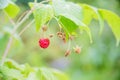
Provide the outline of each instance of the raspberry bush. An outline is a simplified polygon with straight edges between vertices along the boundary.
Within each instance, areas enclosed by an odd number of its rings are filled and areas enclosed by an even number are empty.
[[[93,43],[93,37],[90,30],[89,25],[93,19],[94,19],[98,20],[100,28],[99,33],[100,35],[104,33],[103,31],[104,27],[104,22],[105,20],[108,24],[113,34],[116,39],[116,45],[119,46],[120,38],[120,17],[114,13],[108,10],[102,9],[97,8],[86,4],[80,3],[82,4],[77,4],[63,0],[46,0],[39,2],[36,0],[34,2],[30,2],[28,3],[30,8],[29,10],[22,13],[23,14],[19,14],[20,12],[20,7],[15,4],[12,0],[0,0],[0,11],[4,13],[9,20],[10,24],[13,26],[11,31],[8,30],[9,36],[8,34],[9,38],[7,45],[3,45],[7,47],[6,48],[2,54],[0,70],[0,80],[26,80],[69,80],[69,78],[63,73],[57,70],[49,68],[38,68],[32,67],[27,64],[20,65],[15,62],[12,60],[7,60],[6,58],[9,52],[13,40],[19,37],[33,24],[36,26],[36,33],[40,33],[41,31],[42,36],[39,37],[38,44],[35,45],[38,45],[39,43],[40,48],[46,49],[52,44],[50,39],[53,37],[58,37],[64,44],[68,44],[67,48],[65,52],[65,56],[71,55],[73,51],[74,52],[79,55],[80,54],[82,50],[81,46],[76,44],[74,47],[73,45],[71,50],[71,43],[74,42],[75,38],[77,38],[79,37],[79,33],[86,32],[87,36],[88,35],[90,43]],[[50,25],[50,23],[53,19],[54,20],[56,21],[59,28],[58,29],[56,33],[52,34],[46,35],[46,33],[49,29]],[[25,22],[28,21],[28,24],[19,31],[18,30],[19,27],[24,26],[24,22]],[[17,18],[15,18],[19,15],[21,17]],[[28,20],[30,17],[33,19]],[[32,15],[34,16],[31,17],[31,14]],[[12,74],[15,73],[17,74]]]

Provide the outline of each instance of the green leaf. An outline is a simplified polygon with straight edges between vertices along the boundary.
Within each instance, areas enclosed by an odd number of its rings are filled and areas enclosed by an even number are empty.
[[[9,0],[0,0],[0,9],[3,9],[8,6],[9,2]]]
[[[63,0],[53,0],[53,5],[52,3],[55,13],[55,15],[59,17],[59,19],[60,17],[59,22],[64,30],[67,36],[66,38],[69,38],[67,37],[73,33],[75,33],[77,29],[81,29],[86,31],[88,34],[90,38],[90,42],[92,42],[92,39],[90,29],[82,22],[83,18],[83,9],[78,5],[70,2],[66,2]]]
[[[54,10],[56,16],[63,15],[68,15],[70,17],[76,18],[80,20],[84,19],[83,18],[83,13],[82,8],[78,5],[71,2],[67,2],[64,0],[53,0],[52,2],[54,3],[52,3]]]
[[[52,73],[52,70],[45,68],[40,68],[41,74],[42,76],[43,74],[43,78],[46,80],[57,80],[56,76]]]
[[[15,69],[11,69],[5,66],[1,66],[0,68],[0,72],[3,77],[1,77],[5,80],[15,80],[13,79],[18,80],[24,80],[23,76],[20,71]],[[14,75],[14,73],[15,73],[15,74]]]
[[[34,6],[34,11],[33,12],[35,20],[36,26],[36,30],[38,31],[42,25],[43,25],[52,18],[54,14],[52,6],[48,4],[42,4],[36,3],[38,4],[29,3],[30,7],[33,8]]]
[[[9,77],[13,79],[11,80],[15,79],[20,80],[24,80],[23,76],[19,70],[11,69],[9,69],[6,73],[6,74],[8,77],[9,80]],[[16,74],[13,74],[14,73]]]
[[[93,13],[95,12],[91,11],[88,7],[83,6],[83,20],[82,21],[87,25],[89,25],[93,17]],[[88,13],[89,13],[89,14],[88,15]]]
[[[102,15],[103,17],[108,23],[112,31],[115,36],[117,41],[117,45],[119,45],[120,39],[120,17],[114,13],[110,11],[102,9],[99,9],[99,11]]]
[[[24,80],[41,80],[39,79],[38,79],[35,72],[30,72],[30,73],[26,79]]]
[[[22,65],[18,65],[15,61],[9,59],[5,61],[4,66],[0,66],[0,79],[5,80],[68,80],[68,76],[61,72],[60,71],[49,68],[43,68],[45,67],[39,68],[35,67],[35,68],[28,65],[29,64],[25,65],[27,64]]]
[[[35,70],[29,64],[24,64],[24,68],[22,72],[24,74],[24,77],[29,77],[30,75],[34,73]],[[33,73],[32,72],[33,72]]]
[[[66,33],[67,31],[67,35],[69,35],[73,33],[74,31],[75,33],[75,31],[78,27],[74,22],[67,18],[63,16],[62,17],[61,15],[59,20],[62,26],[65,31]]]
[[[15,16],[19,13],[20,9],[17,5],[11,2],[4,10],[8,15],[8,16],[12,18],[17,17]]]
[[[90,39],[90,43],[92,43],[92,37],[90,29],[83,23],[81,21],[77,20],[73,21],[68,18],[64,17],[65,16],[60,16],[60,17],[59,21],[66,34],[66,37],[67,39],[69,35],[72,35],[72,33],[75,33],[77,29],[84,30],[86,31]],[[75,21],[76,21],[76,22],[75,23]]]
[[[53,73],[57,78],[59,80],[70,80],[67,75],[58,70],[54,69],[51,69]]]
[[[78,5],[70,2],[66,2],[63,0],[53,0],[53,6],[55,13],[55,15],[59,17],[59,16],[63,16],[71,20],[75,23],[80,26],[84,26],[83,25],[81,21],[83,18],[83,12],[82,8]],[[62,7],[64,8],[61,8]],[[75,28],[76,28],[76,27],[75,26]]]
[[[83,6],[84,12],[84,18],[83,23],[84,21],[87,25],[91,22],[92,18],[98,19],[99,20],[100,28],[100,32],[99,33],[101,34],[103,30],[104,26],[104,21],[102,16],[100,12],[98,11],[100,10],[92,6],[90,6],[86,4],[81,4],[82,8]]]
[[[8,67],[9,68],[13,68],[18,70],[22,70],[22,69],[19,65],[19,64],[14,61],[10,59],[6,59],[5,64],[4,62],[4,66]]]

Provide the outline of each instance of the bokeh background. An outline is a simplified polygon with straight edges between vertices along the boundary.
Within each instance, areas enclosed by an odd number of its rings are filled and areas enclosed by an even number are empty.
[[[55,68],[60,70],[64,72],[69,76],[71,80],[120,80],[120,46],[116,47],[116,41],[114,36],[107,23],[105,23],[105,26],[101,36],[100,34],[99,36],[99,22],[95,20],[92,20],[91,24],[89,26],[92,32],[93,38],[93,42],[91,45],[90,43],[88,35],[85,33],[80,34],[77,38],[71,42],[71,47],[70,45],[71,50],[77,45],[78,45],[83,48],[82,49],[80,54],[76,54],[73,50],[72,52],[68,57],[64,57],[64,54],[68,46],[67,42],[65,45],[57,36],[56,33],[59,31],[58,26],[55,20],[50,21],[50,28],[49,26],[48,30],[45,35],[47,38],[50,34],[54,34],[54,37],[50,39],[51,41],[49,48],[45,49],[41,49],[38,44],[38,41],[41,36],[42,32],[36,32],[34,24],[23,33],[20,38],[17,34],[16,34],[10,50],[9,53],[8,58],[11,58],[21,64],[28,63],[32,66],[47,67]],[[120,15],[120,0],[68,0],[66,1],[71,1],[77,3],[85,3],[96,7],[99,8],[107,9],[112,11],[119,15]],[[0,17],[0,55],[1,57],[4,51],[8,40],[13,26],[9,23],[8,19],[5,15],[5,14],[1,12]],[[29,9],[28,4],[28,2],[32,2],[34,0],[12,0],[14,1],[20,6],[21,10],[20,14],[18,16],[15,20],[16,21],[19,16],[25,11]],[[27,24],[33,19],[32,15],[29,20],[28,20],[19,28],[18,32]],[[43,0],[39,0],[37,1],[41,1]]]

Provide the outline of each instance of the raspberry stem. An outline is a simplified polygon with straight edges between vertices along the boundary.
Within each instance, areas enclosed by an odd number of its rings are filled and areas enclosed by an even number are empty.
[[[34,20],[32,20],[29,24],[20,31],[19,36],[21,36],[21,34],[31,26],[34,22]]]
[[[67,49],[65,55],[66,58],[71,52],[70,49],[71,43],[71,41],[69,40]]]

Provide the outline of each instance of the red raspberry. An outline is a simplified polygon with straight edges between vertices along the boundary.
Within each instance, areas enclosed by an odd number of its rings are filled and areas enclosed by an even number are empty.
[[[50,40],[47,38],[41,38],[39,41],[39,46],[44,49],[48,47],[50,43]]]

